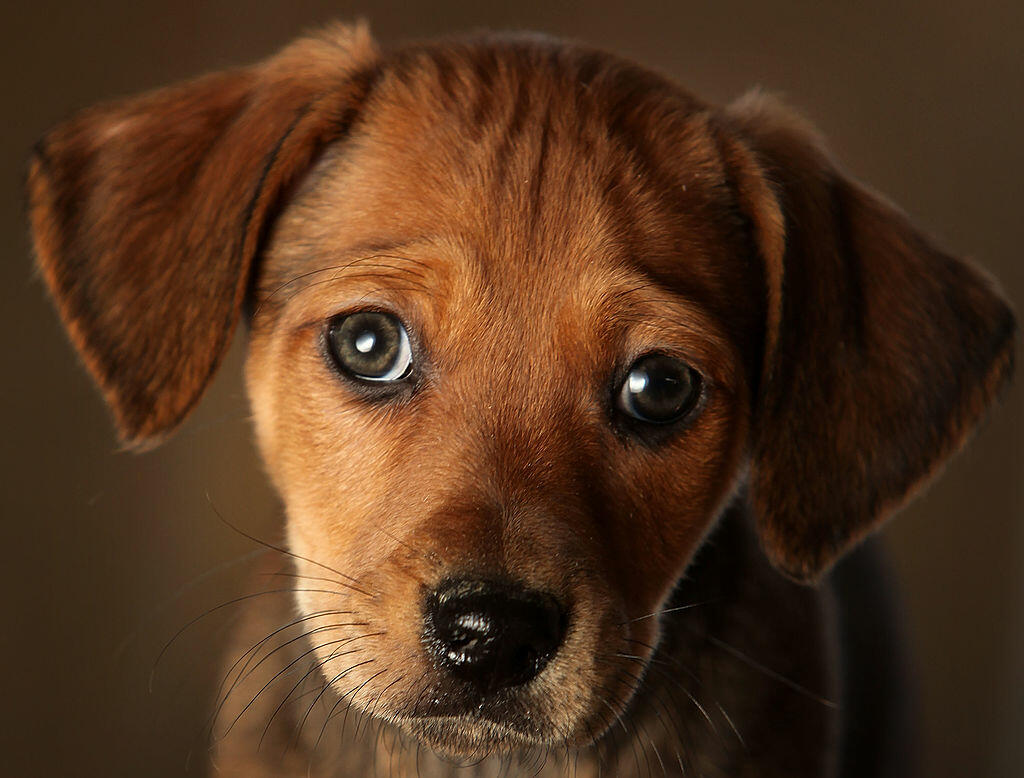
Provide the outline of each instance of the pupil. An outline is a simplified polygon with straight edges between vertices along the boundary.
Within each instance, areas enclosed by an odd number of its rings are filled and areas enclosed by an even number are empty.
[[[625,411],[636,418],[653,423],[667,423],[681,417],[691,406],[696,394],[696,378],[691,368],[679,360],[661,354],[652,354],[638,360],[630,371],[624,384],[620,401]]]
[[[395,370],[400,361],[404,359],[404,364],[400,365],[399,374],[407,367],[409,362],[408,343],[402,324],[391,315],[377,312],[359,312],[341,318],[332,324],[329,333],[331,348],[338,364],[352,375],[369,380],[382,380]]]

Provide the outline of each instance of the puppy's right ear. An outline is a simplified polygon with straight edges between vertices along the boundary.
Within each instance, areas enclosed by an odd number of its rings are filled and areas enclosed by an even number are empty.
[[[28,173],[29,209],[37,261],[71,337],[109,402],[123,440],[136,446],[154,442],[176,426],[198,401],[230,343],[259,246],[282,196],[311,163],[318,150],[345,133],[374,78],[379,55],[364,24],[353,27],[336,26],[290,45],[276,56],[253,67],[211,75],[192,82],[87,110],[54,129],[38,145]]]

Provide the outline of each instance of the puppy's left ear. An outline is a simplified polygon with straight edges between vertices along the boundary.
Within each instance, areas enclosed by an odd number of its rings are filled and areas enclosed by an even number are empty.
[[[197,402],[228,347],[241,308],[254,261],[276,208],[321,147],[344,134],[371,83],[379,55],[365,26],[336,26],[294,43],[265,62],[86,110],[54,129],[40,143],[29,167],[28,186],[31,221],[38,263],[73,340],[109,403],[123,439],[135,446],[154,442],[174,428]]]
[[[989,278],[974,267],[941,251],[894,206],[839,172],[808,125],[774,101],[755,94],[732,105],[719,116],[725,160],[764,263],[768,302],[764,367],[755,414],[749,492],[763,545],[777,567],[798,580],[814,580],[842,553],[884,519],[960,445],[1011,373],[1015,324],[1012,312]]]

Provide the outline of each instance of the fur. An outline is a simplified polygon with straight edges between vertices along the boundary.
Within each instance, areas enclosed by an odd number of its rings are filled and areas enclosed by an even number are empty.
[[[260,64],[86,111],[51,132],[39,145],[29,176],[30,211],[38,263],[76,346],[104,393],[127,444],[149,446],[173,430],[198,401],[244,313],[248,324],[247,382],[259,447],[286,508],[287,548],[297,580],[294,608],[254,608],[238,638],[247,655],[221,714],[216,764],[227,775],[339,774],[495,775],[502,769],[542,775],[838,776],[848,730],[839,673],[842,600],[827,572],[958,450],[1011,373],[1015,324],[1007,303],[982,271],[937,249],[899,210],[840,170],[812,129],[776,100],[754,93],[724,108],[709,105],[656,74],[611,55],[537,36],[486,36],[379,51],[363,27],[333,26]],[[453,575],[515,581],[570,604],[569,630],[555,658],[528,684],[483,700],[447,677],[422,648],[424,598]],[[408,326],[416,359],[411,376],[389,395],[343,378],[325,355],[324,323],[343,312],[366,309],[393,311]],[[654,349],[682,357],[703,376],[699,407],[682,424],[645,426],[614,412],[614,394],[633,359]],[[310,666],[295,685],[257,679]]]

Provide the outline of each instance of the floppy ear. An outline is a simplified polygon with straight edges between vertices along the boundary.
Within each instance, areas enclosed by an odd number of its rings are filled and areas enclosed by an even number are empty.
[[[377,54],[367,28],[338,26],[292,44],[274,57],[253,67],[211,75],[182,85],[86,110],[50,132],[38,145],[28,175],[30,217],[38,264],[73,340],[111,406],[122,438],[135,446],[154,441],[177,425],[197,402],[228,347],[243,302],[253,262],[276,206],[323,145],[343,135],[372,80]]]
[[[770,99],[755,94],[724,110],[724,156],[764,261],[768,298],[767,340],[752,442],[749,494],[765,549],[777,567],[798,580],[812,580],[823,573],[837,557],[879,523],[961,445],[1012,370],[1015,321],[1011,310],[984,273],[936,248],[899,210],[838,171],[809,127]]]

